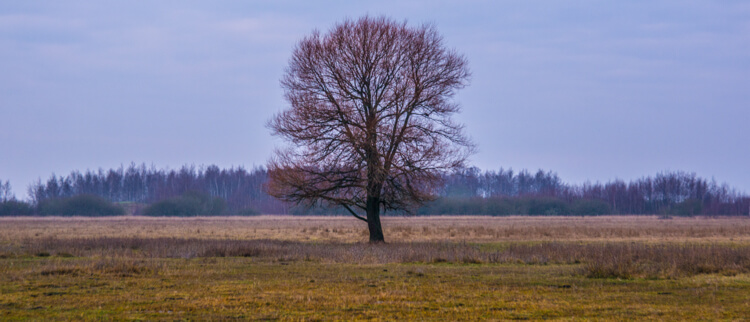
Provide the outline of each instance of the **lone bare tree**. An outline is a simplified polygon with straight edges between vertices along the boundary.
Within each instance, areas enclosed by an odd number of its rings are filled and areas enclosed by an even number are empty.
[[[323,36],[317,31],[298,42],[281,83],[286,99],[292,107],[274,116],[267,124],[273,133],[289,141],[290,147],[277,150],[268,165],[269,175],[268,192],[277,198],[298,203],[338,205],[369,225],[370,243],[384,242],[384,237],[380,219],[381,210],[409,210],[433,198],[443,172],[463,165],[475,147],[463,133],[463,126],[450,119],[461,108],[451,100],[457,90],[466,86],[470,74],[464,57],[453,50],[447,50],[433,25],[410,27],[385,17],[364,17],[357,20],[345,20]]]

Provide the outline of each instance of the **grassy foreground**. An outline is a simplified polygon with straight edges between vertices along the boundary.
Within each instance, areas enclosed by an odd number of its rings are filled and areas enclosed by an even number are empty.
[[[392,264],[363,265],[304,262],[256,262],[250,258],[159,259],[138,261],[103,260],[70,258],[3,259],[4,272],[0,289],[0,310],[2,319],[220,319],[229,318],[270,320],[277,319],[372,319],[402,320],[407,319],[544,319],[548,318],[655,319],[741,319],[750,316],[750,276],[700,275],[673,280],[617,279],[593,279],[575,274],[576,265],[466,264]],[[69,270],[49,270],[63,262]]]
[[[709,232],[705,222],[673,223],[678,227],[644,228],[655,233],[634,235],[632,241],[621,235],[612,241],[586,237],[602,235],[612,227],[606,220],[579,228],[560,230],[558,218],[549,229],[554,234],[577,234],[557,241],[546,241],[533,234],[528,239],[458,242],[436,238],[428,241],[403,240],[377,246],[343,241],[328,241],[228,238],[184,234],[164,235],[171,226],[166,218],[158,223],[167,225],[161,230],[147,222],[141,226],[152,230],[150,235],[101,236],[83,220],[66,229],[75,229],[80,234],[60,230],[59,221],[4,220],[2,229],[14,233],[0,235],[0,320],[28,319],[43,320],[145,319],[150,320],[196,319],[289,320],[350,320],[354,319],[399,320],[555,319],[644,320],[742,320],[750,316],[750,246],[742,222],[713,222]],[[442,230],[447,223],[424,221],[426,234],[451,234],[451,229]],[[308,231],[313,228],[292,221],[279,221],[274,229]],[[418,227],[390,227],[416,233]],[[705,242],[691,236],[710,233]],[[486,218],[476,226],[487,230]],[[227,220],[228,231],[238,223]],[[193,232],[200,228],[190,226],[184,231]],[[173,219],[176,227],[186,222]],[[461,227],[474,227],[464,221]]]

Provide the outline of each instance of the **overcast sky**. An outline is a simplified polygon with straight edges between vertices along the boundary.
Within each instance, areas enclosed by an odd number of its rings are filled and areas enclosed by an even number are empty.
[[[337,1],[0,1],[0,180],[9,179],[17,196],[25,199],[27,186],[33,181],[78,170],[119,167],[133,162],[173,168],[186,164],[216,164],[223,167],[264,165],[277,141],[264,124],[274,113],[286,108],[279,81],[295,43],[315,29],[325,31],[344,18],[382,14],[414,24],[434,23],[445,38],[445,44],[467,55],[473,74],[471,84],[456,97],[464,109],[458,117],[480,149],[470,162],[483,169],[542,169],[556,171],[566,182],[629,180],[667,170],[691,171],[750,193],[750,1],[423,1],[400,0],[368,2]]]

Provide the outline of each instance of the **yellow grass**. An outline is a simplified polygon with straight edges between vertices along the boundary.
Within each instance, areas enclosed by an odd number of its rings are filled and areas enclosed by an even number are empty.
[[[739,217],[725,218],[677,218],[665,220],[652,216],[553,217],[492,217],[443,216],[439,217],[384,217],[383,222],[386,240],[390,242],[439,241],[493,242],[516,241],[631,241],[654,242],[717,242],[750,243],[750,218]],[[164,237],[226,239],[268,239],[298,241],[361,242],[367,240],[366,224],[352,217],[303,217],[281,216],[169,218],[125,217],[93,218],[76,217],[68,218],[0,218],[0,242],[11,242],[30,237],[39,238],[135,237],[146,238]]]

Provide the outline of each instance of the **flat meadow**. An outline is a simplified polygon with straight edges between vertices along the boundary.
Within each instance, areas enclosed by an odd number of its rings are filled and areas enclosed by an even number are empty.
[[[343,320],[506,320],[510,319],[681,320],[741,320],[750,317],[750,218],[707,218],[701,217],[660,219],[655,216],[549,217],[385,217],[383,221],[387,245],[368,245],[365,224],[351,217],[297,217],[285,216],[154,218],[124,216],[104,218],[44,218],[18,217],[0,218],[0,320],[142,319]]]

